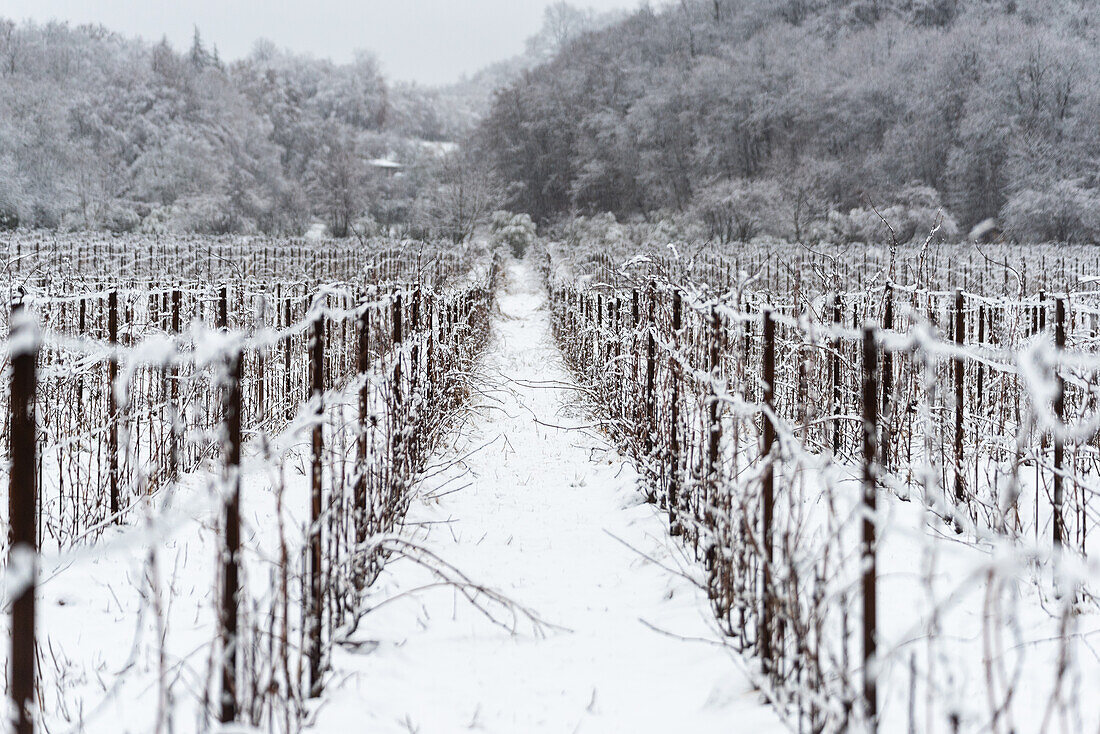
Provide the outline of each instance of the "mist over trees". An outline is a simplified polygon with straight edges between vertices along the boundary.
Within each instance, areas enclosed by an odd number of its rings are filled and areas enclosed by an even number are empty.
[[[1011,236],[1031,240],[1088,241],[1100,236],[1100,6],[1085,2],[1043,0],[683,0],[656,10],[646,6],[615,25],[571,39],[556,56],[499,91],[478,133],[479,149],[513,193],[511,205],[543,221],[608,211],[620,218],[680,218],[703,224],[706,236],[732,240],[766,235],[797,239],[882,240],[888,235],[875,209],[892,222],[900,238],[925,237],[938,220],[948,239],[991,217],[999,218]]]
[[[526,40],[524,51],[519,55],[496,62],[463,79],[439,89],[437,98],[442,106],[457,124],[464,124],[469,128],[476,126],[490,111],[497,91],[512,84],[536,67],[550,61],[571,42],[585,34],[606,28],[629,17],[626,11],[611,11],[599,12],[574,6],[561,0],[545,8],[541,28]]]

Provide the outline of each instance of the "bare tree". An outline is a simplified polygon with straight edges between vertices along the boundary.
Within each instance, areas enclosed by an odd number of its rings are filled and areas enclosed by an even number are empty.
[[[478,226],[486,222],[490,214],[500,207],[505,197],[505,193],[485,161],[468,153],[465,147],[446,156],[441,163],[440,182],[431,201],[429,214],[440,234],[457,244],[465,241],[472,237]]]

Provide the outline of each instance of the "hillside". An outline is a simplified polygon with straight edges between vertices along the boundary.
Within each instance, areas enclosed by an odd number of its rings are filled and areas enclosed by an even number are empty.
[[[419,141],[450,140],[454,130],[431,90],[386,82],[374,57],[361,53],[352,63],[342,64],[287,53],[262,40],[246,59],[225,64],[196,30],[191,48],[181,53],[164,41],[155,44],[123,37],[100,26],[16,24],[0,18],[0,225],[12,227],[237,233],[302,233],[314,218],[323,220],[333,234],[346,234],[364,214],[386,223],[407,219],[435,155]],[[363,162],[394,155],[412,166],[400,180],[379,175]]]
[[[546,221],[571,212],[612,212],[621,218],[662,212],[708,223],[706,235],[728,239],[763,234],[800,239],[818,236],[861,236],[879,220],[870,209],[889,209],[905,235],[915,236],[941,207],[947,216],[943,232],[961,232],[989,217],[1001,217],[1010,235],[1022,239],[1085,241],[1100,234],[1100,130],[1094,122],[1100,118],[1100,8],[1084,2],[955,0],[747,0],[689,0],[657,10],[644,7],[616,25],[576,38],[552,59],[497,93],[491,112],[479,129],[481,148],[503,180],[513,184],[513,206]]]

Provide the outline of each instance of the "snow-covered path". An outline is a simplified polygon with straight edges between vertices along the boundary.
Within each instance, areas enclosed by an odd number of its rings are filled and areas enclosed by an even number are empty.
[[[334,652],[334,674],[316,713],[315,732],[423,732],[481,731],[514,734],[533,732],[776,732],[785,730],[747,681],[731,653],[718,645],[684,638],[716,639],[704,594],[690,582],[642,558],[641,552],[669,567],[693,569],[667,534],[662,516],[641,500],[632,468],[613,453],[570,404],[578,399],[550,336],[544,294],[527,264],[511,266],[472,412],[436,465],[444,469],[424,482],[410,512],[406,536],[454,566],[473,582],[493,589],[533,612],[543,626],[521,616],[515,626],[508,610],[491,606],[495,624],[448,585],[419,589],[439,580],[407,558],[395,558],[372,591],[367,603],[380,606],[365,617],[353,641]]]

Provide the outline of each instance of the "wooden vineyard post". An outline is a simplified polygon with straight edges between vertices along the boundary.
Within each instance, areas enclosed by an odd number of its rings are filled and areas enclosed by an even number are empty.
[[[240,589],[239,576],[240,534],[240,469],[242,430],[242,376],[243,354],[238,350],[229,358],[224,410],[225,432],[224,456],[226,492],[224,521],[223,582],[221,618],[223,649],[221,704],[220,722],[225,723],[236,721],[239,703],[237,693],[237,662],[239,654],[238,615]]]
[[[621,352],[620,307],[620,301],[617,294],[613,298],[609,295],[606,306],[607,314],[608,342],[607,354],[609,367],[613,366],[607,373],[609,395],[608,400],[611,414],[617,417],[621,415],[621,409],[622,373],[618,358]]]
[[[217,318],[217,327],[222,330],[226,330],[228,327],[228,288],[224,284],[220,289],[219,294]]]
[[[759,648],[766,672],[772,672],[773,666],[771,605],[772,589],[774,491],[774,475],[776,436],[774,420],[775,346],[775,323],[770,309],[765,309],[762,314],[763,320],[763,342],[762,369],[763,389],[762,400],[766,411],[762,421],[763,425],[761,453],[762,460],[766,463],[762,475],[762,518],[761,535],[764,548],[762,600],[759,635]]]
[[[255,403],[251,412],[255,427],[262,427],[266,417],[266,402],[267,398],[266,375],[266,347],[261,346],[256,350],[255,377],[256,382]],[[266,292],[266,288],[261,288],[265,293],[258,296],[258,301],[256,317],[256,325],[257,331],[262,333],[267,326],[268,314],[267,315],[268,302]]]
[[[864,514],[862,525],[861,557],[863,610],[863,638],[864,704],[869,730],[873,732],[877,729],[877,641],[876,537],[875,518],[877,501],[876,490],[876,470],[878,421],[877,350],[874,327],[865,327],[863,337],[863,493]]]
[[[108,383],[107,388],[109,432],[108,436],[109,486],[109,510],[114,522],[120,522],[118,515],[120,502],[119,493],[119,437],[118,426],[119,414],[115,392],[115,384],[118,373],[118,357],[113,352],[108,359]],[[112,349],[116,348],[118,343],[118,291],[112,290],[108,296],[108,341]]]
[[[976,491],[979,486],[980,474],[980,463],[978,459],[986,413],[984,398],[984,379],[985,365],[979,361],[976,365],[976,388],[972,410],[972,414],[975,418],[974,437],[974,444],[975,458],[973,462],[974,466],[974,486]],[[977,316],[978,322],[977,345],[984,345],[986,341],[986,322],[991,310],[984,305],[979,305]]]
[[[656,405],[655,384],[656,362],[655,320],[656,286],[652,281],[649,285],[649,306],[647,318],[645,404],[646,432],[644,444],[646,460],[651,461],[653,452],[654,436],[656,429]],[[657,499],[651,494],[646,498],[651,502]]]
[[[961,355],[954,360],[955,420],[954,443],[954,489],[956,502],[961,505],[965,497],[963,455],[964,392],[965,362]],[[964,344],[965,334],[965,327],[964,304],[962,291],[958,289],[955,291],[954,310],[955,314],[954,333],[956,345],[961,348]]]
[[[404,340],[403,325],[402,294],[398,291],[393,303],[392,322],[392,339],[395,357],[391,390],[392,400],[392,437],[391,441],[392,449],[390,470],[399,477],[402,473],[401,459],[402,447],[402,437],[400,428],[399,413],[403,404],[402,377],[402,345]],[[400,490],[397,479],[392,479],[390,489],[390,496],[391,510],[397,507],[400,497]]]
[[[1064,498],[1063,475],[1064,453],[1064,440],[1056,433],[1054,440],[1053,494],[1053,545],[1055,552],[1061,551],[1065,538],[1065,531],[1063,510]],[[1056,301],[1055,328],[1055,344],[1059,357],[1064,350],[1066,344],[1065,313],[1065,300],[1059,297]],[[1064,380],[1056,369],[1056,391],[1053,403],[1054,412],[1058,422],[1056,428],[1060,431],[1064,425],[1065,413],[1065,387]]]
[[[285,411],[285,420],[292,420],[295,414],[295,400],[292,394],[292,357],[293,337],[291,329],[291,300],[289,294],[283,303],[284,329],[286,333],[284,340],[284,390],[283,399],[286,406]]]
[[[717,541],[714,536],[717,522],[714,510],[718,492],[721,430],[718,387],[720,376],[721,335],[721,321],[716,307],[712,307],[710,315],[710,330],[708,362],[710,379],[710,387],[708,393],[707,438],[707,455],[705,493],[703,499],[703,517],[705,530],[708,534],[705,546],[705,557],[708,570],[714,574]]]
[[[8,591],[11,595],[11,649],[9,691],[14,718],[13,734],[33,734],[34,724],[32,713],[36,682],[35,601],[38,568],[36,529],[36,429],[35,398],[37,387],[36,365],[38,349],[37,337],[21,302],[12,306],[11,319],[10,467],[9,480],[9,577],[13,569],[23,569],[23,584],[17,583]]]
[[[669,358],[669,364],[671,388],[670,407],[670,474],[668,496],[670,532],[674,536],[680,536],[683,531],[679,516],[679,498],[681,463],[681,453],[679,423],[680,379],[679,351],[682,322],[682,298],[679,290],[674,290],[672,304],[673,351]]]
[[[833,432],[832,449],[834,457],[839,454],[841,441],[841,418],[842,408],[841,404],[842,394],[841,389],[840,358],[839,351],[842,343],[838,335],[833,337],[832,342],[833,352],[831,358]],[[833,298],[832,324],[835,330],[840,327],[842,316],[842,301],[838,292]]]
[[[86,299],[81,298],[79,302],[78,321],[78,328],[77,337],[84,338],[86,334],[86,322],[87,304]],[[77,380],[76,399],[76,409],[78,415],[83,415],[84,381],[83,370]]]
[[[410,320],[411,332],[414,336],[410,351],[410,365],[409,370],[410,390],[415,390],[419,384],[420,374],[420,341],[415,336],[419,334],[421,326],[420,320],[421,293],[419,289],[413,292],[410,305]]]
[[[596,310],[595,331],[597,344],[597,348],[594,363],[602,373],[606,360],[605,349],[606,341],[604,338],[604,302],[602,294],[597,293],[596,298]],[[600,377],[601,385],[605,376],[601,373]]]
[[[169,380],[169,396],[170,406],[169,413],[171,421],[170,432],[169,467],[170,478],[174,482],[178,480],[179,472],[180,441],[179,398],[179,368],[174,363],[170,369]],[[171,296],[171,320],[170,327],[173,335],[178,337],[181,327],[180,312],[182,295],[180,289],[173,289]]]
[[[891,424],[893,416],[892,401],[894,369],[892,352],[888,350],[883,350],[882,359],[881,394],[881,410],[882,422],[880,446],[880,462],[885,471],[889,471],[892,438],[891,431]],[[892,287],[888,282],[885,287],[885,300],[883,328],[888,331],[894,329],[894,316]]]
[[[428,404],[435,404],[440,383],[439,376],[436,372],[436,348],[437,344],[436,329],[437,322],[436,313],[436,302],[430,294],[424,301],[425,315],[424,321],[426,334],[425,361],[425,399]]]
[[[312,323],[310,339],[310,377],[311,399],[314,411],[314,421],[312,429],[311,472],[311,521],[309,533],[310,573],[309,646],[309,696],[318,697],[321,691],[322,629],[323,604],[321,551],[322,471],[323,431],[324,349],[325,324],[323,315],[318,314]]]
[[[370,308],[364,305],[358,317],[357,362],[358,377],[362,382],[359,389],[357,458],[358,470],[354,494],[355,505],[356,555],[362,553],[367,537],[367,476],[368,432],[370,428],[370,388],[368,376],[369,362],[369,346]],[[355,578],[358,589],[363,590],[365,561],[361,559],[357,561]]]
[[[1036,333],[1040,333],[1046,330],[1047,306],[1047,300],[1045,292],[1040,290],[1038,294],[1038,304],[1035,308],[1036,312],[1036,319],[1037,329]]]
[[[630,408],[631,425],[636,426],[639,413],[637,401],[639,382],[639,358],[637,350],[638,342],[637,332],[640,320],[639,293],[636,288],[632,289],[631,322],[631,328],[633,333],[631,341],[631,360],[632,371],[629,391],[635,398],[631,401]]]

